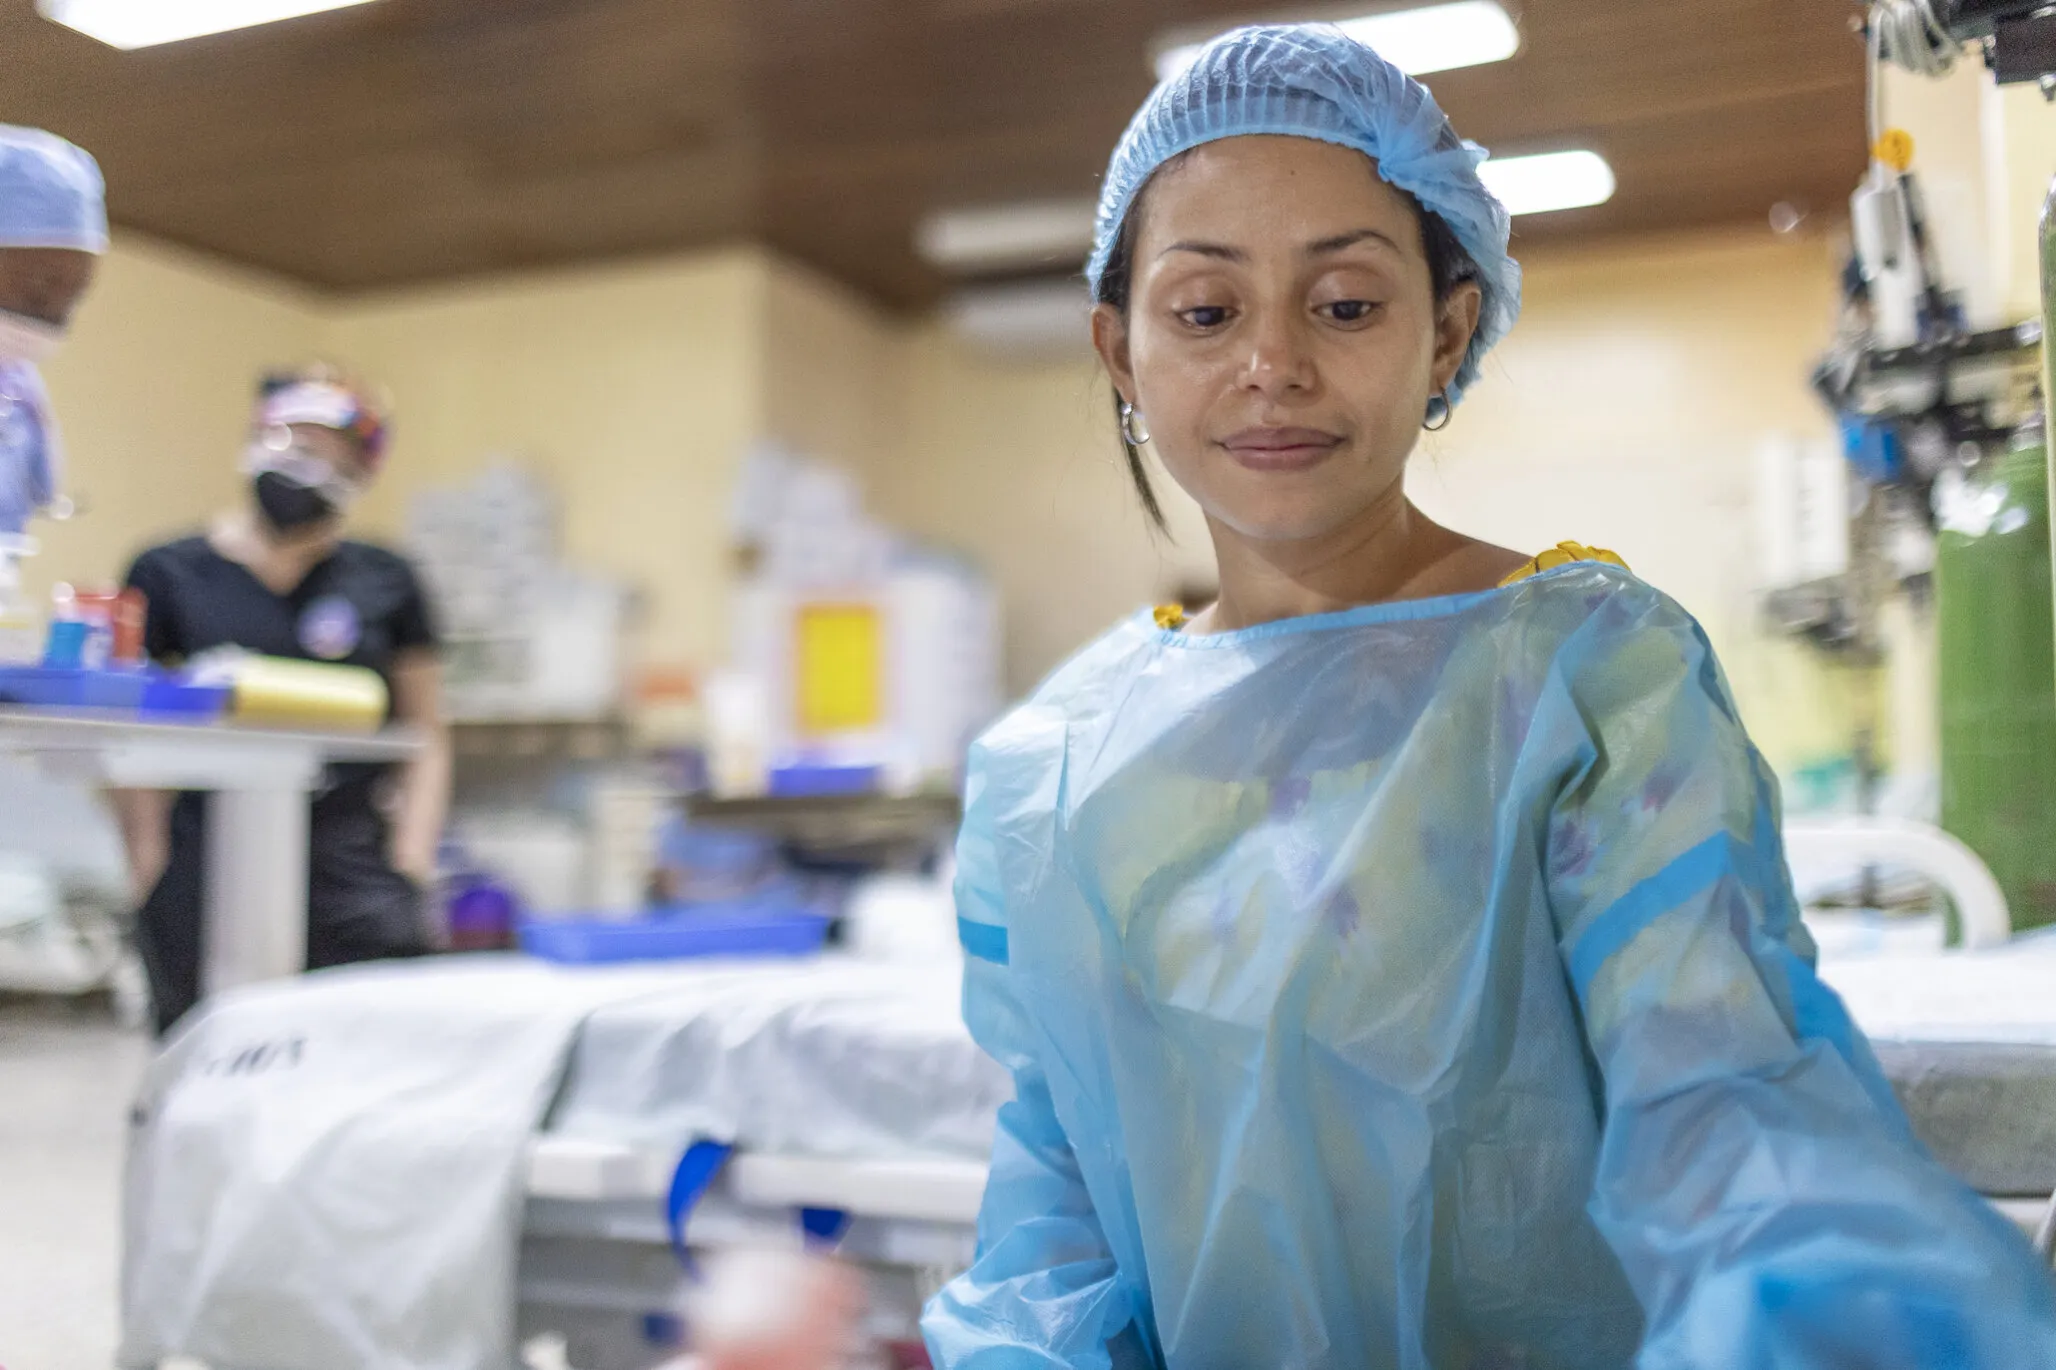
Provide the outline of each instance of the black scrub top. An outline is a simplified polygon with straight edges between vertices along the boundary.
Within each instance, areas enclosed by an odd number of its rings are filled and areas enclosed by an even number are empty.
[[[346,541],[283,596],[263,585],[248,568],[218,553],[206,538],[197,535],[145,551],[131,568],[126,581],[148,597],[145,646],[153,660],[172,665],[217,647],[234,646],[260,654],[367,667],[391,684],[399,654],[436,646],[436,633],[420,582],[405,558],[376,546]],[[332,765],[311,804],[308,968],[419,953],[427,949],[419,889],[390,865],[388,824],[378,802],[390,767],[371,765]],[[138,939],[153,991],[158,1030],[163,1033],[197,1000],[203,932],[205,796],[180,794],[172,809],[169,862],[139,914]]]

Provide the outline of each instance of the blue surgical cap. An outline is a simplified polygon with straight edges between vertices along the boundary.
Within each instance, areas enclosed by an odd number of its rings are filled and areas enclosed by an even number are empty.
[[[1483,298],[1480,322],[1446,397],[1453,403],[1478,374],[1481,357],[1509,331],[1520,311],[1521,271],[1508,252],[1510,217],[1476,174],[1486,151],[1458,136],[1426,87],[1330,24],[1241,27],[1209,43],[1187,70],[1160,84],[1132,119],[1108,166],[1099,203],[1087,275],[1095,296],[1126,214],[1139,191],[1164,162],[1202,144],[1243,135],[1296,135],[1355,149],[1375,160],[1380,176],[1444,220],[1476,265]]]
[[[91,155],[66,140],[38,129],[0,124],[0,248],[59,248],[101,254],[108,246],[103,177]]]

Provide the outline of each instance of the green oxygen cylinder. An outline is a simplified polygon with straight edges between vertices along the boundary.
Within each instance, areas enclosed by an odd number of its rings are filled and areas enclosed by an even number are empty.
[[[2045,433],[2056,433],[2056,178],[2052,180],[2044,201],[2038,226],[2038,263],[2041,306],[2041,386]],[[2046,443],[2047,453],[2047,489],[2056,489],[2056,443]],[[2049,550],[2052,568],[2056,570],[2056,540],[2052,540]]]
[[[1969,845],[1989,865],[2009,904],[2015,931],[2056,923],[2056,605],[2052,605],[2048,469],[2040,419],[2021,430],[2006,453],[1985,461],[1937,503],[1940,524],[1935,575],[1941,719],[1941,818],[1943,827]]]

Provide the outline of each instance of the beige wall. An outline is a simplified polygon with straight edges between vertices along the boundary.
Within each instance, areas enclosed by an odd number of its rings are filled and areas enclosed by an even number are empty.
[[[906,327],[890,320],[845,287],[795,263],[772,258],[758,282],[762,341],[759,433],[795,451],[838,462],[864,473],[888,472],[908,455],[903,415]]]
[[[1525,551],[1567,538],[1612,548],[1701,619],[1726,664],[1738,701],[1761,746],[1781,765],[1848,748],[1848,687],[1808,649],[1757,632],[1753,484],[1757,447],[1772,434],[1824,438],[1832,432],[1828,414],[1807,387],[1806,376],[1829,337],[1835,306],[1834,252],[1820,236],[1775,237],[1763,230],[1528,254],[1524,315],[1446,431],[1423,440],[1409,485],[1428,512],[1466,531]]]
[[[322,350],[392,387],[398,419],[390,472],[363,509],[365,527],[396,537],[403,529],[407,496],[425,486],[459,484],[497,455],[517,459],[553,482],[563,502],[565,556],[574,565],[621,578],[645,593],[635,652],[644,662],[705,664],[718,659],[727,638],[727,518],[734,471],[758,424],[764,258],[754,251],[738,250],[649,263],[545,274],[357,300],[327,311]]]
[[[2038,229],[2042,211],[2056,173],[2056,109],[2032,84],[1990,89],[1985,125],[1988,141],[1988,166],[1999,246],[2006,262],[2005,296],[2012,318],[2040,315]]]
[[[104,261],[66,347],[44,369],[68,452],[68,488],[81,511],[65,524],[40,519],[31,527],[45,551],[29,563],[27,581],[39,595],[53,579],[106,584],[118,579],[130,558],[150,542],[198,527],[238,490],[237,457],[244,435],[255,376],[265,367],[302,358],[314,348],[320,325],[314,299],[279,283],[122,234]]]
[[[1074,359],[1012,363],[979,354],[938,325],[916,329],[906,348],[903,451],[881,468],[865,472],[874,505],[887,520],[921,537],[973,551],[990,567],[1004,592],[1007,683],[1019,692],[1115,618],[1170,591],[1182,567],[1210,567],[1204,532],[1190,506],[1177,496],[1179,541],[1153,541],[1121,469],[1108,414],[1105,384],[1082,348]]]

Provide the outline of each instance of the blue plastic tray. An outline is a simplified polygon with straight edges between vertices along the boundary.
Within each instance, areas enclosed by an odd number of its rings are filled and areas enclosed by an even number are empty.
[[[799,957],[818,951],[825,942],[832,918],[799,911],[759,912],[742,913],[681,912],[670,916],[623,922],[588,918],[524,920],[518,929],[521,949],[537,957],[563,963],[588,964],[714,957]]]
[[[226,709],[231,691],[225,686],[197,686],[147,670],[107,671],[37,667],[0,667],[0,703],[46,708],[112,710],[156,717],[204,720],[220,716]]]
[[[0,702],[43,708],[133,710],[140,708],[149,677],[141,671],[103,671],[28,666],[0,668]]]
[[[220,717],[227,711],[233,695],[232,687],[224,685],[197,685],[163,677],[149,677],[138,708],[145,717],[177,718],[182,720],[203,721]]]
[[[884,770],[877,766],[796,765],[772,768],[768,776],[768,792],[772,797],[789,798],[867,794],[880,788]]]

